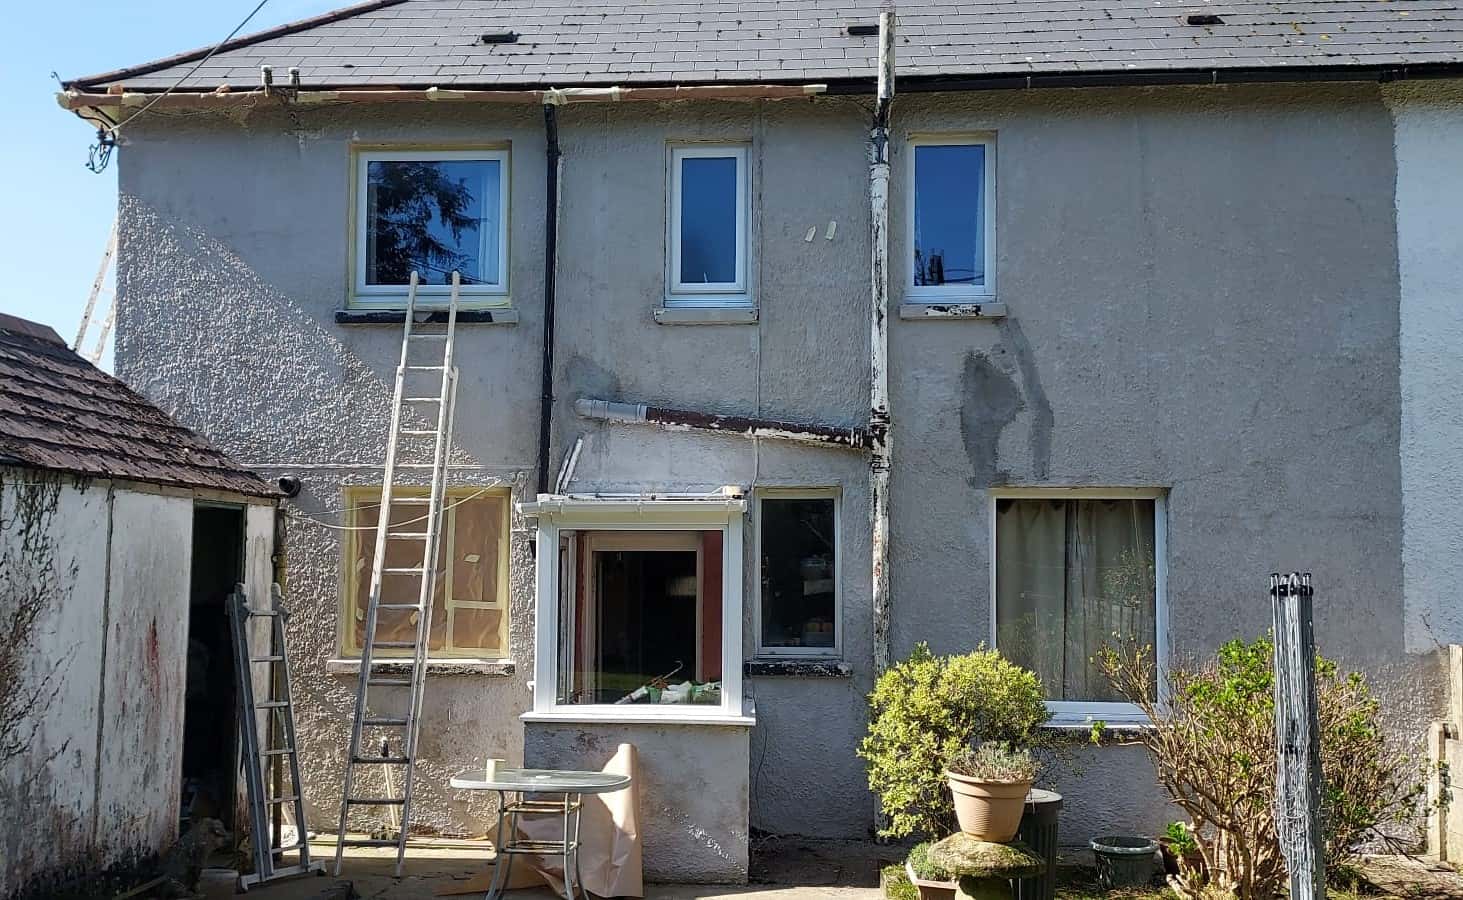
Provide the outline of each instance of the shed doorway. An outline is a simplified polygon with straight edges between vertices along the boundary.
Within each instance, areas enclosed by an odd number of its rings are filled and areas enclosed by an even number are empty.
[[[192,534],[192,553],[180,814],[184,830],[194,818],[216,818],[230,829],[235,821],[236,777],[239,765],[238,719],[231,635],[227,607],[229,596],[244,577],[245,513],[243,506],[195,504]]]

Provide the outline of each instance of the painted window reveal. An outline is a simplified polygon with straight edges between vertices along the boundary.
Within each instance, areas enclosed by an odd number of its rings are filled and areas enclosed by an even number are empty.
[[[919,140],[912,143],[912,294],[937,297],[964,294],[977,295],[990,293],[991,186],[990,145],[987,141]]]
[[[581,705],[628,704],[697,704],[714,707],[722,704],[722,531],[588,531],[561,534],[567,571],[561,593],[558,704]]]
[[[744,146],[693,146],[672,147],[668,214],[670,251],[669,274],[670,302],[694,302],[693,298],[720,304],[746,302],[748,193],[747,188],[747,152]]]
[[[760,574],[759,653],[769,656],[832,656],[838,654],[838,575],[837,554],[838,532],[836,500],[833,496],[787,496],[775,494],[760,497],[758,542]]]
[[[507,155],[505,151],[439,152],[372,152],[359,155],[358,255],[356,293],[361,298],[394,296],[399,305],[412,271],[417,270],[422,293],[429,295],[445,293],[453,271],[460,271],[464,297],[505,292],[506,284]]]
[[[1045,685],[1050,701],[1122,702],[1098,669],[1095,658],[1100,648],[1116,641],[1132,642],[1153,652],[1158,640],[1159,569],[1156,556],[1157,500],[1151,499],[999,498],[995,501],[995,545],[996,645],[1007,658],[1034,671]]]
[[[441,576],[437,581],[428,646],[433,655],[485,658],[507,657],[507,538],[509,530],[509,494],[466,487],[449,489],[439,552]],[[380,499],[380,488],[358,488],[346,493],[350,525],[347,550],[348,615],[351,626],[345,633],[346,651],[358,655],[363,641]],[[416,613],[407,611],[379,610],[377,634],[379,640],[412,640],[415,634]],[[388,541],[385,566],[402,568],[422,565],[423,541]],[[383,574],[383,600],[415,603],[418,580],[408,575]],[[394,505],[390,525],[393,531],[408,532],[421,530],[425,507],[418,504]],[[395,488],[396,496],[425,496],[425,489]],[[376,650],[380,656],[407,651]]]

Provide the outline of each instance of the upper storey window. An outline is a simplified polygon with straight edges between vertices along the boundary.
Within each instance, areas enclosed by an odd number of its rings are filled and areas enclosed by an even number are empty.
[[[668,305],[748,305],[750,301],[747,287],[748,197],[747,148],[743,145],[697,145],[671,146],[668,194]]]
[[[507,304],[508,151],[504,150],[476,151],[387,151],[358,153],[355,296],[359,304],[401,306],[412,271],[418,272],[420,295],[426,300],[440,299],[448,292],[453,270],[461,274],[463,300],[480,305]]]
[[[954,298],[988,296],[994,293],[992,265],[993,229],[993,146],[991,140],[962,137],[916,139],[911,142],[911,196],[913,201],[910,242],[912,248],[910,296],[915,300],[944,301]]]

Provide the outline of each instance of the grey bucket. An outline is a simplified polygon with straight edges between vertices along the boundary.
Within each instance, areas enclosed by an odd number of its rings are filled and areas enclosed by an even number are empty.
[[[1143,886],[1151,883],[1154,873],[1154,855],[1159,845],[1148,837],[1122,836],[1106,836],[1091,840],[1090,844],[1095,856],[1098,880],[1104,887],[1110,888]]]
[[[1016,900],[1054,900],[1056,883],[1056,864],[1059,833],[1058,815],[1062,805],[1062,795],[1047,790],[1033,789],[1028,794],[1017,837],[1044,861],[1043,874],[1015,882]]]

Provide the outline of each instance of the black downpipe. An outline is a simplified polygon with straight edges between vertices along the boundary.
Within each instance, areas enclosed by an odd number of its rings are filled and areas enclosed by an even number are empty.
[[[542,362],[540,428],[539,436],[537,494],[549,493],[549,465],[551,428],[552,422],[555,337],[555,283],[557,252],[557,232],[560,150],[556,106],[547,103],[543,106],[546,136],[545,268],[544,273],[544,317]]]

